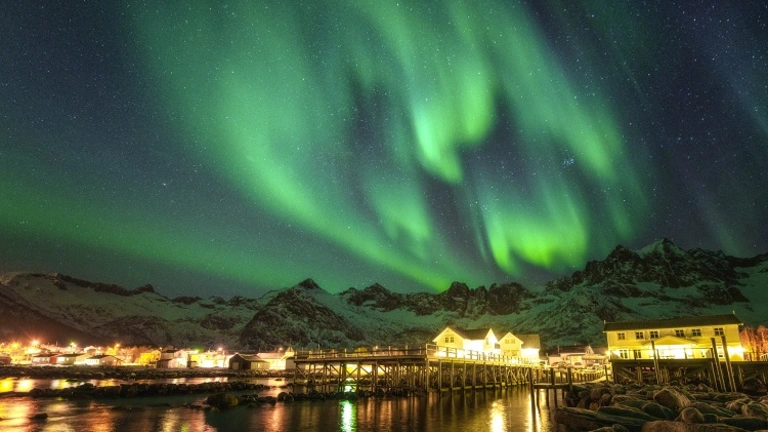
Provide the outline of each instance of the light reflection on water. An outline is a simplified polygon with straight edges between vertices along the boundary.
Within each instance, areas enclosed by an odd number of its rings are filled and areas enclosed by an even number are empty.
[[[202,394],[88,401],[73,401],[11,397],[0,398],[0,430],[12,432],[31,431],[92,431],[99,432],[116,431],[204,431],[208,432],[246,430],[271,432],[284,431],[341,431],[345,432],[402,431],[450,432],[454,431],[525,432],[551,432],[559,430],[551,419],[555,407],[540,406],[535,410],[531,409],[529,394],[525,387],[498,391],[484,391],[399,398],[372,398],[355,401],[310,401],[248,407],[238,407],[228,411],[208,412],[180,406],[186,403],[202,403],[207,396]],[[42,412],[48,413],[48,420],[30,420],[31,415]],[[284,389],[272,388],[259,395],[275,395]]]

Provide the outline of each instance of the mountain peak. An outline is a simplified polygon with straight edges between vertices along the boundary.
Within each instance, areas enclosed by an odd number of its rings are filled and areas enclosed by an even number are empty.
[[[637,251],[639,255],[644,257],[653,254],[670,255],[681,256],[687,253],[673,242],[673,241],[666,237],[661,237],[661,238]]]
[[[322,289],[313,279],[309,278],[308,278],[303,281],[299,283],[296,287],[301,288],[308,290],[322,290]]]

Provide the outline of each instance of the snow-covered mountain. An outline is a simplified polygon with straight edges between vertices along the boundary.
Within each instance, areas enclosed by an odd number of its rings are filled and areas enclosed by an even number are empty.
[[[446,324],[469,328],[490,326],[500,332],[539,333],[545,346],[585,343],[604,345],[603,320],[613,321],[730,313],[735,312],[747,325],[768,324],[768,309],[759,306],[768,304],[768,254],[745,259],[698,249],[684,251],[666,238],[634,252],[618,245],[603,261],[590,261],[583,270],[532,289],[515,283],[500,284],[472,289],[457,281],[442,293],[398,293],[376,284],[361,290],[354,288],[333,295],[308,279],[290,288],[270,292],[258,299],[212,297],[207,299],[184,297],[170,299],[158,293],[149,285],[132,290],[113,285],[89,282],[62,275],[10,273],[0,276],[0,340],[39,338],[61,341],[77,339],[85,343],[110,343],[212,347],[222,345],[233,348],[266,350],[277,346],[353,348],[357,346],[423,344],[431,340]]]

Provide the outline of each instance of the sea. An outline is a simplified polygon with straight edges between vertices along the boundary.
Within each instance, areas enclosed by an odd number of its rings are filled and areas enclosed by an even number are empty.
[[[337,431],[349,432],[356,431],[417,431],[564,432],[565,428],[555,423],[553,417],[558,402],[551,397],[547,402],[542,391],[538,405],[532,404],[528,387],[489,390],[472,390],[426,394],[419,396],[292,402],[238,407],[220,411],[189,408],[186,404],[203,404],[208,395],[201,394],[89,400],[66,400],[58,398],[35,398],[17,395],[35,388],[63,388],[89,382],[97,386],[118,385],[126,382],[118,380],[86,380],[78,383],[59,379],[0,379],[0,431],[110,432],[179,431],[272,431],[276,432]],[[258,392],[259,396],[276,395],[287,390],[285,381],[273,379],[237,379],[266,385],[268,389]],[[226,377],[213,378],[188,378],[137,381],[150,383],[157,382],[197,384],[208,381],[227,381]],[[46,413],[46,419],[35,419],[35,414]]]

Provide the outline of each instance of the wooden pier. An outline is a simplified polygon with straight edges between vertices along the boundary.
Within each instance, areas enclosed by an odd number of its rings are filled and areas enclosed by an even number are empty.
[[[363,349],[359,348],[353,351],[325,350],[297,351],[295,357],[294,386],[306,386],[306,391],[329,392],[361,392],[368,391],[373,393],[402,392],[444,392],[481,389],[491,389],[515,386],[530,385],[532,398],[534,387],[546,389],[550,386],[559,385],[598,379],[604,376],[603,371],[577,372],[549,368],[522,358],[504,356],[427,344],[416,347],[394,347]]]
[[[716,357],[708,357],[706,358],[669,359],[611,359],[614,382],[624,382],[629,381],[641,383],[653,383],[666,384],[672,381],[702,380],[710,383],[713,388],[719,391],[741,391],[744,387],[744,383],[750,379],[758,379],[764,383],[768,377],[768,361],[754,361],[728,360]]]

